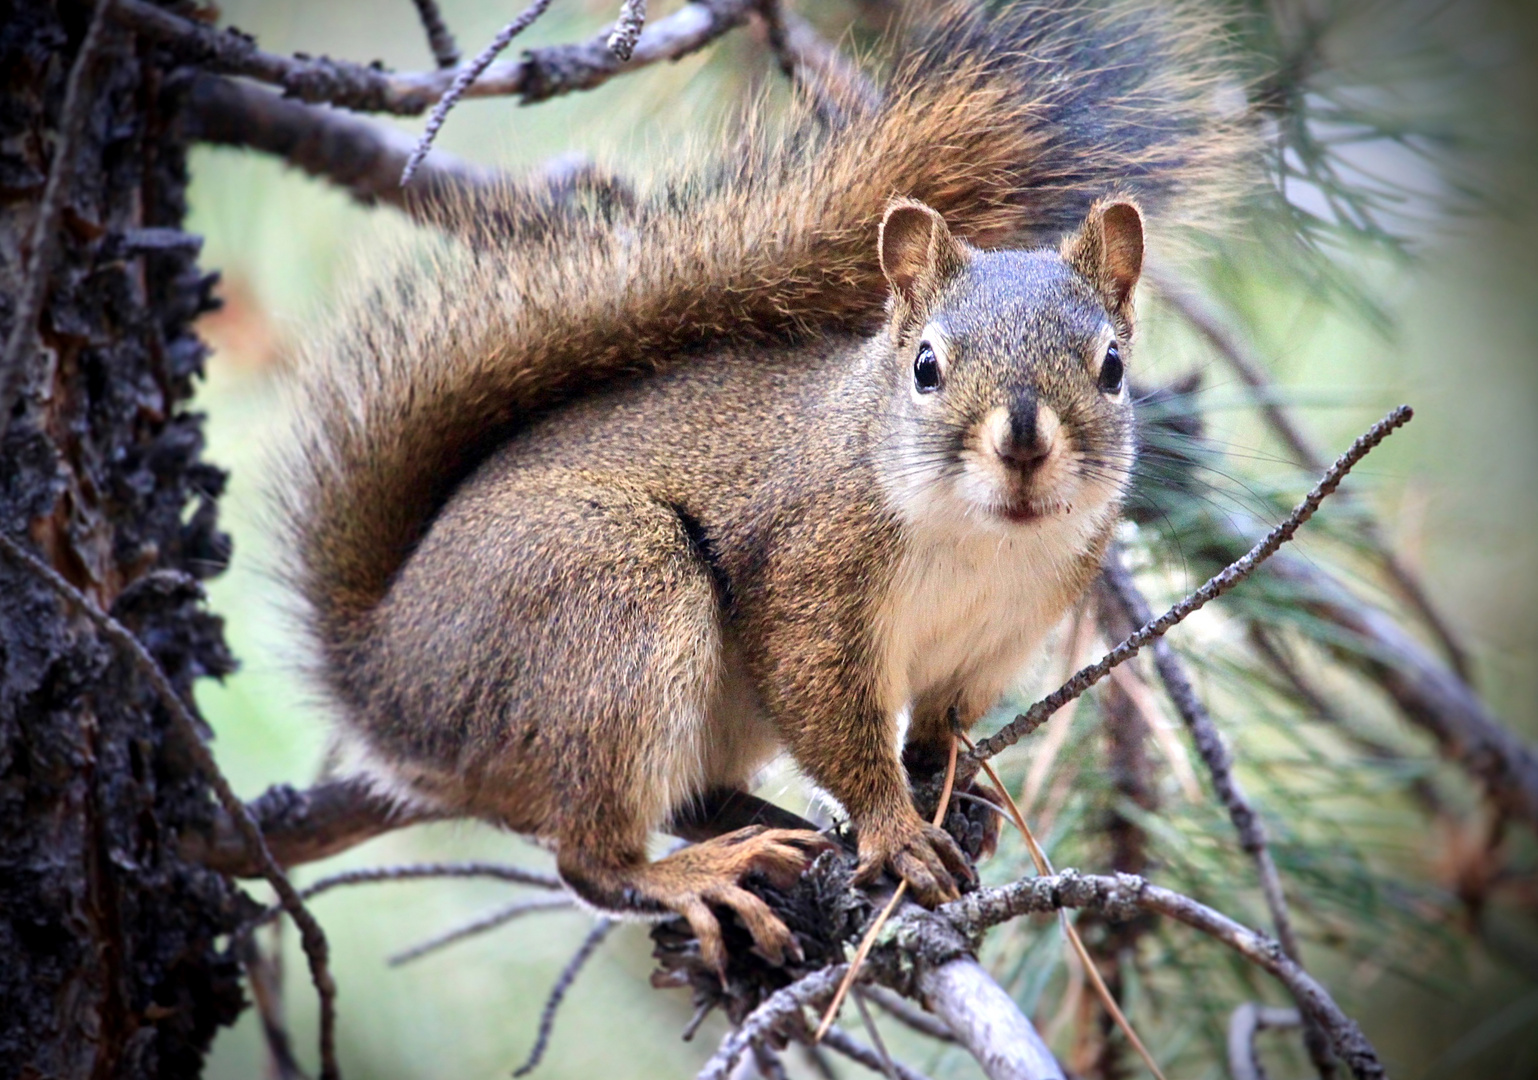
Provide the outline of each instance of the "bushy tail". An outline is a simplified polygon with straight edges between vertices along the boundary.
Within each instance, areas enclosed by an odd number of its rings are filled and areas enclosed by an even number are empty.
[[[735,149],[661,181],[631,209],[557,205],[545,196],[510,190],[496,212],[501,221],[533,223],[505,243],[469,249],[446,242],[371,286],[314,353],[285,508],[295,541],[297,582],[334,671],[369,631],[369,615],[455,485],[533,414],[620,375],[698,359],[711,346],[732,341],[788,341],[871,330],[880,324],[887,291],[876,259],[876,230],[883,208],[893,195],[914,196],[941,211],[956,234],[981,247],[1051,244],[1079,223],[1095,199],[1113,190],[1134,194],[1151,216],[1156,237],[1172,223],[1199,219],[1243,186],[1251,143],[1239,121],[1218,109],[1224,91],[1238,89],[1213,52],[1213,30],[1169,9],[1074,6],[1050,2],[1019,5],[993,15],[958,6],[896,56],[879,103],[829,126],[805,110],[778,136],[752,129]]]

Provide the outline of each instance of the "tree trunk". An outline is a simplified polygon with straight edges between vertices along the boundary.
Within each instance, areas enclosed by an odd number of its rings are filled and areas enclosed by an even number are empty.
[[[179,232],[185,212],[185,145],[176,123],[178,73],[168,61],[105,21],[94,61],[82,68],[80,125],[65,158],[63,197],[51,253],[34,250],[33,230],[67,130],[66,89],[95,5],[20,0],[0,5],[0,330],[8,343],[39,260],[50,270],[39,316],[2,373],[9,411],[0,421],[0,527],[137,633],[186,698],[195,678],[232,671],[220,620],[203,609],[195,580],[219,573],[228,558],[228,540],[215,526],[224,473],[202,461],[201,419],[183,410],[206,353],[189,323],[210,305],[213,279],[196,268],[197,239]],[[33,574],[0,555],[0,1075],[8,1077],[196,1076],[215,1030],[243,1008],[238,965],[222,936],[235,927],[249,904],[227,879],[178,857],[175,837],[214,818],[211,797],[139,670]]]

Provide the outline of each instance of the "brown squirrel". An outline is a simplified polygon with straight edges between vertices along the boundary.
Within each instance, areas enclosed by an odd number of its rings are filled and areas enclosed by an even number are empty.
[[[1232,194],[1250,144],[1244,128],[1214,105],[1223,75],[1207,28],[1178,13],[1047,4],[993,13],[953,6],[894,59],[880,102],[831,119],[801,105],[778,136],[751,125],[737,146],[629,205],[512,191],[493,209],[506,234],[419,252],[354,303],[314,352],[283,504],[322,682],[339,707],[352,764],[402,796],[489,820],[553,845],[562,877],[583,900],[610,913],[686,916],[712,963],[725,962],[713,905],[736,912],[771,959],[795,948],[788,931],[741,881],[750,870],[792,879],[826,841],[809,832],[751,826],[649,861],[648,834],[686,822],[701,800],[747,789],[756,771],[781,748],[847,812],[857,832],[862,881],[892,870],[928,905],[952,897],[973,872],[954,842],[915,811],[908,779],[944,764],[952,716],[965,728],[991,707],[1095,573],[1116,520],[1135,450],[1126,379],[1146,211],[1166,222],[1198,216]]]

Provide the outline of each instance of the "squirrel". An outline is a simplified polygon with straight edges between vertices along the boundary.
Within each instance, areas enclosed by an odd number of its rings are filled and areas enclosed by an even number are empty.
[[[951,5],[896,53],[879,101],[832,116],[799,102],[781,130],[750,123],[732,148],[672,174],[630,205],[509,188],[475,244],[442,239],[371,282],[310,350],[281,502],[319,681],[339,712],[347,765],[404,798],[493,822],[552,846],[561,878],[587,905],[624,916],[684,915],[712,965],[726,961],[715,908],[735,912],[771,961],[796,952],[792,935],[742,879],[754,872],[791,882],[829,841],[781,816],[746,794],[757,771],[780,750],[846,812],[857,834],[860,882],[892,872],[927,906],[955,897],[976,873],[950,836],[920,818],[909,782],[943,767],[954,727],[970,727],[998,700],[1095,575],[1118,517],[1136,446],[1127,383],[1147,216],[1170,226],[1203,218],[1242,188],[1249,129],[1218,106],[1226,75],[1211,29],[1182,11],[1031,3],[997,12]],[[744,827],[650,860],[647,838],[661,828],[688,836],[703,802],[739,799]]]

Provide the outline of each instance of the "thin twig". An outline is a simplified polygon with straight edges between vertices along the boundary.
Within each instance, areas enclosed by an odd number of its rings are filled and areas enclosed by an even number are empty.
[[[896,992],[875,984],[862,984],[855,987],[854,993],[873,1002],[894,1018],[909,1028],[942,1042],[952,1043],[956,1041],[954,1034],[942,1020],[909,1001]],[[994,804],[985,800],[977,800],[993,809],[1000,810]]]
[[[756,1040],[750,1045],[755,1067],[762,1080],[789,1080],[788,1075],[778,1055],[763,1040]]]
[[[472,921],[460,925],[390,956],[387,961],[390,966],[400,966],[470,937],[495,929],[523,916],[538,913],[572,909],[576,903],[569,897],[541,897],[516,901],[498,908]]]
[[[457,44],[442,17],[435,0],[414,0],[421,21],[428,38],[429,46],[439,69],[449,69],[457,66],[461,58]]]
[[[1112,919],[1125,919],[1140,909],[1173,918],[1222,943],[1277,978],[1299,1002],[1304,1012],[1317,1018],[1330,1037],[1335,1052],[1359,1080],[1377,1080],[1387,1075],[1376,1053],[1356,1023],[1342,1011],[1324,987],[1283,953],[1277,942],[1184,895],[1156,886],[1137,876],[1125,874],[1110,876],[1084,875],[1066,869],[1053,876],[1027,878],[1004,887],[980,889],[941,907],[937,913],[952,920],[960,929],[973,934],[1022,915],[1074,908],[1098,912]]]
[[[859,944],[847,974],[839,986],[822,1019],[811,1042],[818,1043],[833,1023],[845,998],[853,984],[878,935],[905,894],[908,882],[904,880],[899,883],[890,900],[870,925]],[[932,824],[938,829],[945,819],[954,785],[958,757],[956,737],[950,740],[948,760],[942,790]]]
[[[783,0],[758,0],[758,11],[764,23],[768,41],[784,74],[813,101],[822,119],[832,123],[844,122],[852,116],[872,111],[880,104],[880,90],[850,58],[823,38],[809,22],[790,9]]]
[[[1232,1080],[1267,1080],[1266,1074],[1258,1059],[1253,1038],[1259,1030],[1298,1027],[1304,1022],[1299,1010],[1263,1006],[1253,1002],[1246,1002],[1237,1007],[1231,1015],[1227,1040],[1229,1066]]]
[[[820,1003],[830,997],[850,968],[850,964],[835,964],[812,973],[770,995],[735,1029],[729,1033],[699,1073],[697,1080],[726,1080],[736,1062],[755,1039],[761,1039],[792,1018],[799,1015],[802,1008]]]
[[[364,868],[340,872],[317,880],[298,893],[302,898],[309,899],[338,887],[355,885],[439,878],[489,878],[553,890],[561,890],[565,888],[557,876],[507,864],[483,862],[412,864]],[[247,925],[259,926],[282,914],[282,907],[271,907]]]
[[[879,1070],[891,1080],[898,1080],[897,1068],[886,1047],[875,1024],[865,1000],[858,992],[853,997],[860,1017],[877,1055]]]
[[[512,1073],[515,1078],[527,1075],[535,1069],[542,1059],[548,1046],[557,1012],[576,977],[613,927],[615,922],[605,917],[600,917],[586,936],[571,959],[563,969],[554,984],[542,1010],[535,1043],[526,1061]]]
[[[1306,469],[1316,473],[1324,469],[1324,456],[1276,399],[1275,386],[1267,376],[1263,365],[1228,327],[1197,296],[1174,279],[1155,270],[1149,278],[1162,299],[1204,336],[1244,384],[1256,393],[1257,406],[1270,427]],[[1471,667],[1467,650],[1413,573],[1404,565],[1385,538],[1375,517],[1364,520],[1364,535],[1390,579],[1435,636],[1458,675],[1467,682],[1471,677]]]
[[[152,654],[135,635],[51,567],[0,532],[0,552],[32,572],[90,620],[106,638],[133,659],[167,712],[181,740],[236,828],[245,845],[281,901],[277,910],[287,912],[298,928],[320,1004],[320,1051],[322,1080],[336,1080],[339,1076],[335,1049],[336,987],[329,968],[329,948],[325,934],[280,866],[273,857],[251,812],[233,791],[199,732],[199,723]]]
[[[21,275],[21,283],[12,306],[12,322],[0,361],[0,440],[5,436],[18,395],[27,390],[34,366],[24,358],[35,337],[62,231],[59,224],[73,162],[75,145],[80,139],[90,111],[90,79],[104,35],[105,16],[113,0],[97,0],[87,31],[69,72],[52,160],[29,240],[30,256]]]
[[[505,26],[470,64],[457,72],[452,83],[434,107],[416,147],[406,162],[399,185],[404,188],[409,184],[417,168],[430,149],[449,112],[460,99],[471,84],[475,82],[512,40],[536,21],[549,7],[551,0],[534,0],[519,16]]]
[[[1231,819],[1243,850],[1252,857],[1277,938],[1287,956],[1301,965],[1301,952],[1279,873],[1267,842],[1266,830],[1233,772],[1233,757],[1191,681],[1183,661],[1165,639],[1153,642],[1154,661],[1158,672],[1211,777],[1215,793]],[[1135,626],[1151,622],[1152,610],[1133,579],[1119,548],[1112,548],[1103,566],[1103,579]],[[1334,1064],[1322,1032],[1312,1023],[1305,1025],[1305,1041],[1316,1069],[1326,1078],[1334,1074]]]
[[[644,27],[647,13],[647,0],[623,0],[621,11],[614,27],[607,40],[607,46],[617,59],[623,62],[630,60]]]
[[[821,1044],[845,1056],[871,1070],[883,1074],[891,1080],[928,1080],[926,1075],[890,1058],[878,1040],[876,1049],[866,1045],[836,1024],[828,1030],[823,1037]],[[873,1039],[879,1039],[872,1026],[871,1031]]]
[[[1094,664],[1082,669],[1056,691],[1042,699],[990,737],[979,742],[959,771],[959,781],[965,783],[975,774],[982,760],[994,756],[1033,730],[1064,705],[1107,676],[1111,669],[1132,658],[1143,648],[1196,611],[1243,581],[1296,533],[1362,458],[1414,415],[1409,406],[1399,406],[1356,440],[1285,520],[1243,556],[1155,620],[1144,625]]]
[[[259,1018],[273,1073],[278,1080],[307,1080],[294,1055],[291,1040],[282,1017],[281,976],[276,965],[281,956],[276,948],[270,957],[262,951],[254,935],[243,935],[237,939],[235,948],[246,974],[252,997]]]

